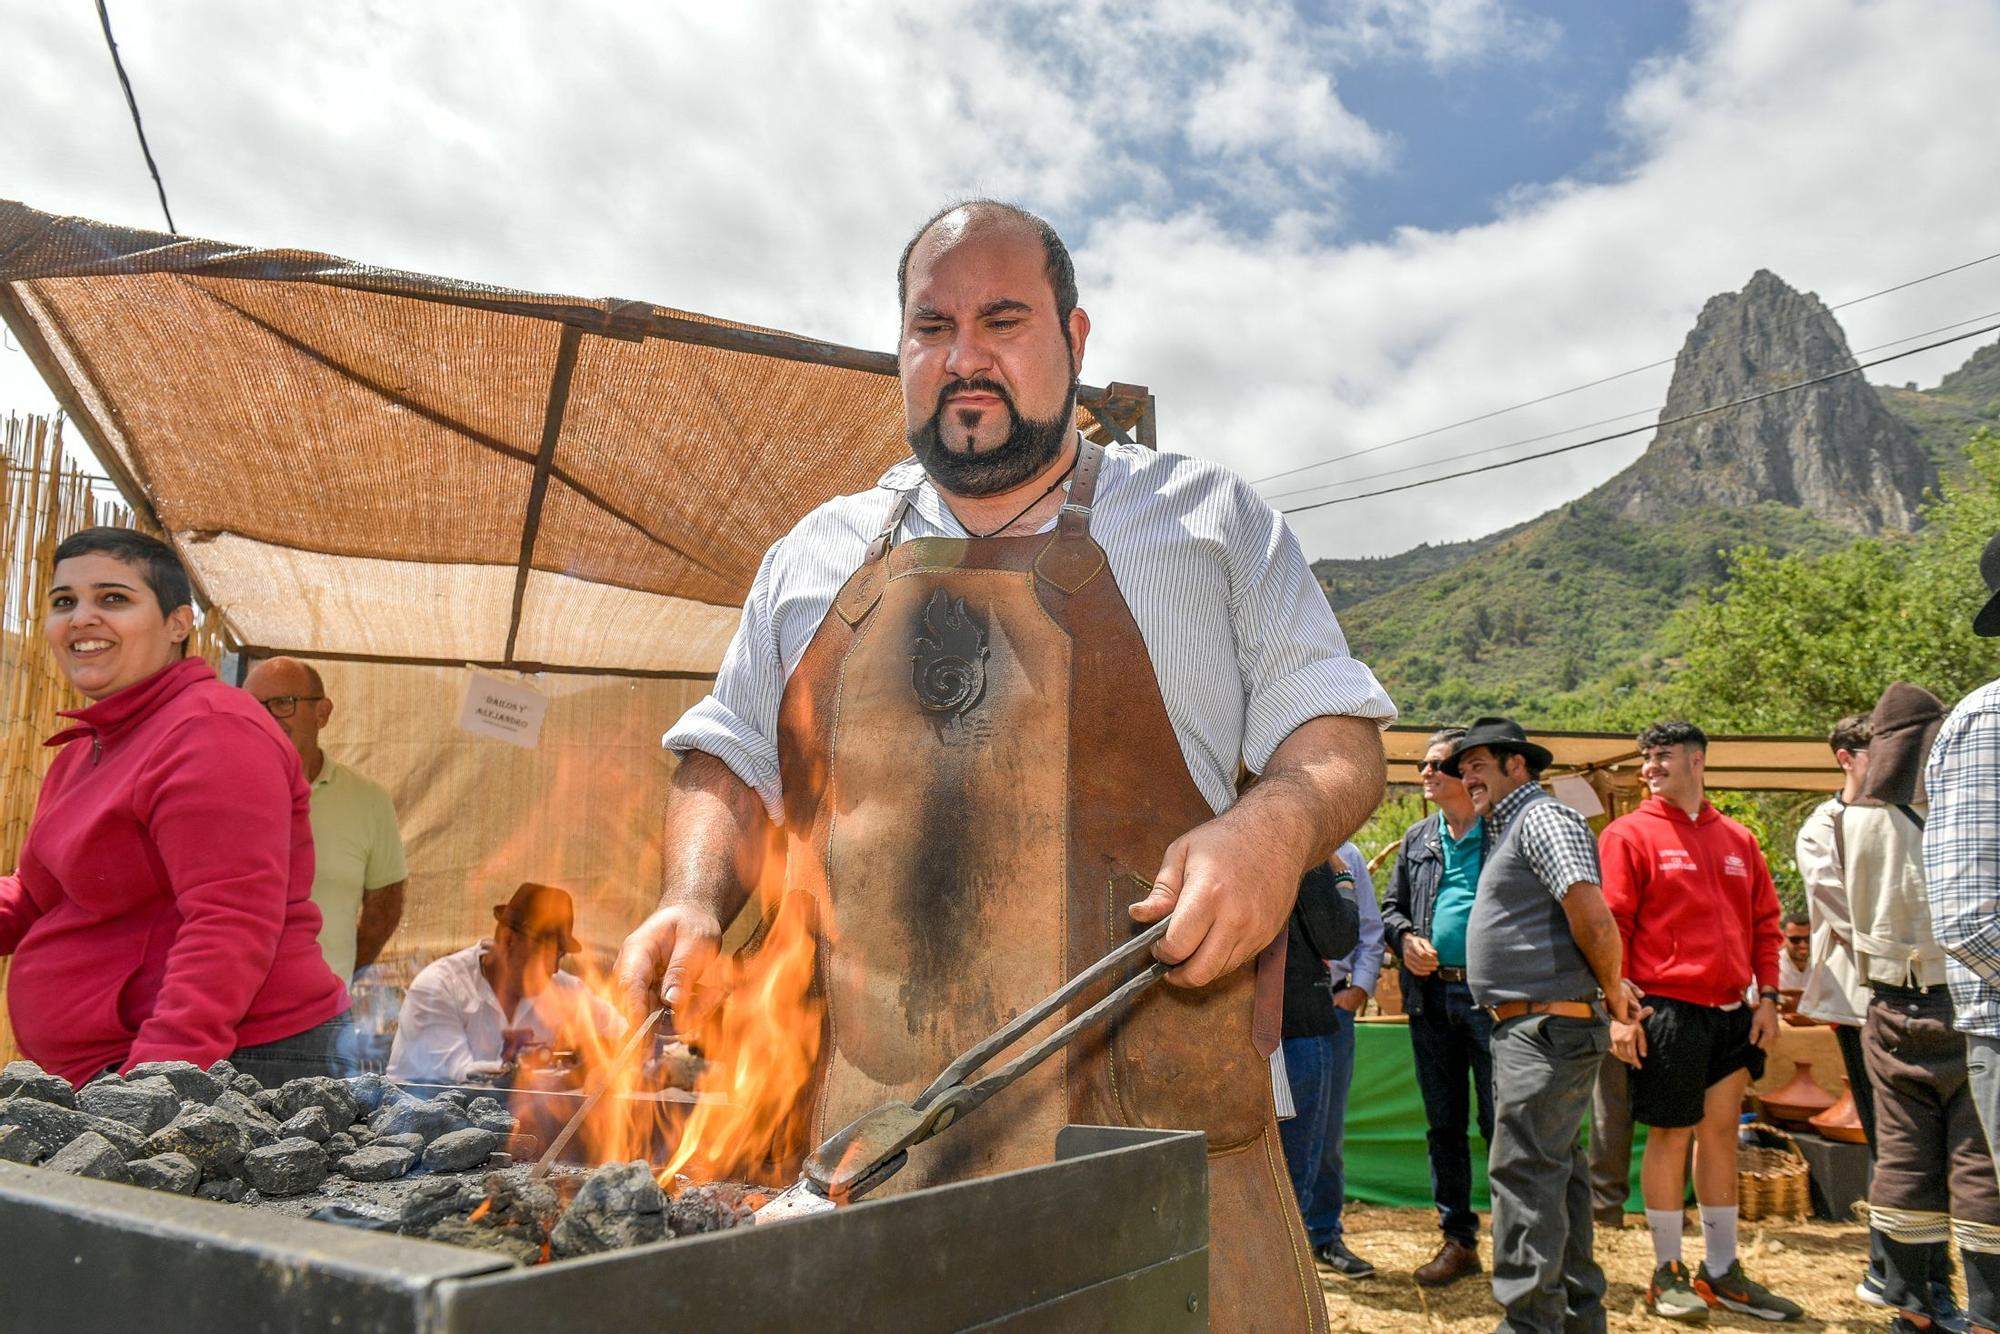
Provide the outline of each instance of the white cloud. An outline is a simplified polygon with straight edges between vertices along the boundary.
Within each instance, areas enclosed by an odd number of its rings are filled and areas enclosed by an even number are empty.
[[[1097,330],[1086,374],[1154,385],[1168,446],[1222,458],[1253,476],[1427,428],[1672,353],[1703,299],[1765,267],[1836,300],[2000,248],[1985,123],[1971,97],[2000,57],[2000,13],[1951,1],[1767,0],[1698,7],[1690,50],[1641,73],[1617,115],[1629,169],[1609,183],[1554,182],[1515,191],[1488,225],[1344,244],[1331,221],[1397,150],[1389,128],[1365,123],[1340,99],[1341,73],[1359,61],[1419,61],[1433,68],[1539,57],[1555,35],[1493,0],[1375,0],[1309,25],[1287,6],[1218,0],[1030,0],[1011,6],[853,0],[696,6],[498,3],[465,10],[354,2],[292,8],[219,0],[178,6],[112,5],[123,49],[183,230],[233,241],[313,247],[370,261],[537,289],[642,298],[875,347],[892,341],[894,258],[913,222],[956,193],[998,192],[1052,212],[1073,240]],[[0,133],[0,192],[42,208],[152,226],[158,214],[90,8],[0,0],[0,43],[11,52],[9,129]],[[1316,554],[1381,552],[1516,522],[1600,480],[1637,454],[1637,441],[1380,501],[1300,516],[1300,533]],[[1664,372],[1328,470],[1368,473],[1658,403]],[[1999,264],[1843,315],[1857,346],[2000,306]],[[19,354],[0,351],[0,404],[41,405]],[[1883,378],[1929,380],[1962,358],[1955,350]]]

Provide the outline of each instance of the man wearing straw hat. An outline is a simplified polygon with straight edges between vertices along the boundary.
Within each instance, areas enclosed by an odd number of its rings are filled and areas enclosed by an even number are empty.
[[[1922,857],[1926,821],[1923,767],[1945,712],[1935,694],[1898,682],[1885,691],[1871,715],[1871,755],[1861,803],[1844,808],[1838,817],[1857,963],[1872,993],[1863,1028],[1863,1050],[1876,1099],[1877,1145],[1869,1196],[1871,1229],[1878,1233],[1885,1264],[1884,1299],[1899,1310],[1895,1330],[1924,1330],[1950,1317],[1933,1299],[1938,1243],[1955,1238],[1964,1259],[1969,1327],[1990,1332],[2000,1327],[2000,1192],[1968,1079],[1966,1040],[1955,1028],[1952,998],[1945,987],[1945,954],[1933,930]]]

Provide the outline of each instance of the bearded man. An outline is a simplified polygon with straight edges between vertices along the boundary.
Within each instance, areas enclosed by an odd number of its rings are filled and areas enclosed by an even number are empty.
[[[1046,1162],[1063,1123],[1195,1127],[1209,1134],[1211,1307],[1218,1328],[1325,1328],[1324,1304],[1278,1146],[1268,1056],[1279,1036],[1283,938],[1299,878],[1356,830],[1381,797],[1385,771],[1379,733],[1395,710],[1369,670],[1353,658],[1293,536],[1276,513],[1229,471],[1197,459],[1084,441],[1073,422],[1089,326],[1065,246],[1047,223],[1015,207],[984,200],[942,211],[904,249],[899,373],[912,454],[868,491],[822,504],[765,555],[713,691],[666,735],[681,759],[666,820],[668,874],[661,907],[627,940],[618,968],[632,1005],[683,1004],[757,877],[771,823],[781,826],[785,888],[812,896],[828,939],[821,957],[829,1013],[811,1129],[821,1137],[883,1101],[913,1097],[957,1055],[1148,923],[1173,915],[1156,954],[1176,967],[1107,1034],[1090,1033],[1007,1092],[1008,1105],[918,1147],[895,1185],[929,1184]],[[1238,764],[1259,778],[1238,798]]]

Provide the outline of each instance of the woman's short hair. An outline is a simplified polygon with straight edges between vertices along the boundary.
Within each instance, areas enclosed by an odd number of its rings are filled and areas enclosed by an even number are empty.
[[[184,565],[170,547],[159,539],[137,530],[100,526],[82,530],[65,539],[57,546],[54,558],[56,562],[88,554],[104,554],[136,568],[155,597],[164,615],[183,605],[192,606],[192,585]]]

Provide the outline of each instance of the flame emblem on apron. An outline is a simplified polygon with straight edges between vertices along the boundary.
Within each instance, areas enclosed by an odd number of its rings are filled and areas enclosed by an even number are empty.
[[[921,630],[914,642],[912,681],[918,699],[927,711],[961,718],[979,703],[986,690],[987,633],[976,614],[968,609],[963,598],[952,598],[941,588],[933,593],[923,612]]]

